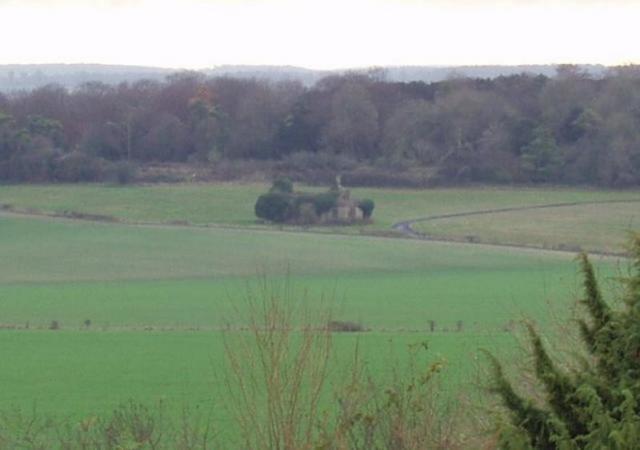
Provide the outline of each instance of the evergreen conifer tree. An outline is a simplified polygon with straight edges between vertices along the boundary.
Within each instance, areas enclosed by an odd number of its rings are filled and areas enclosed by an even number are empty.
[[[544,401],[541,405],[521,396],[507,379],[498,360],[490,355],[493,368],[493,390],[501,399],[509,414],[509,424],[500,428],[500,446],[504,449],[559,449],[564,450],[589,449],[640,449],[640,234],[636,234],[632,240],[631,249],[632,262],[630,276],[621,280],[623,287],[622,309],[614,309],[604,300],[591,263],[585,254],[580,255],[584,294],[580,302],[586,311],[586,318],[578,322],[581,340],[588,355],[580,365],[580,369],[566,369],[557,366],[549,355],[539,335],[531,325],[527,327],[532,346],[536,377],[544,391]]]

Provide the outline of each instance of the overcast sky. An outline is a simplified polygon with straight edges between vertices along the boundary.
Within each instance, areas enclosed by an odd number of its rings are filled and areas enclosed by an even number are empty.
[[[319,68],[337,68],[391,65],[432,65],[578,63],[627,64],[640,62],[640,0],[454,0],[55,0],[0,0],[0,64],[19,63],[93,63],[149,65],[180,68],[200,68],[226,64],[283,64]]]

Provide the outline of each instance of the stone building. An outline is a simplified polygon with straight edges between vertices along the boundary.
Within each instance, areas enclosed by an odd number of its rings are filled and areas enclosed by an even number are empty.
[[[363,220],[364,216],[362,209],[358,206],[358,202],[351,199],[350,191],[341,187],[335,206],[328,212],[322,215],[321,220],[324,222],[350,222]]]
[[[332,192],[337,192],[338,194],[335,206],[329,211],[321,216],[321,221],[326,223],[329,222],[343,222],[341,223],[360,221],[364,219],[364,214],[357,200],[351,199],[351,194],[350,190],[344,188],[341,183],[341,178],[339,174],[335,179],[335,181],[331,189]]]

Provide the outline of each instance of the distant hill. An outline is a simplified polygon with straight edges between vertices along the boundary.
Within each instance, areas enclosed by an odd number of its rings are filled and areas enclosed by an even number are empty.
[[[312,85],[323,77],[336,73],[340,73],[343,71],[338,71],[316,70],[293,66],[277,66],[261,65],[257,66],[249,65],[226,65],[204,70],[202,72],[209,76],[225,76],[237,78],[252,78],[267,79],[273,81],[290,81],[292,80],[299,81],[308,86]]]
[[[21,90],[29,90],[49,84],[55,83],[71,89],[87,82],[102,82],[108,84],[118,84],[122,82],[144,79],[161,80],[176,70],[163,68],[138,66],[105,65],[95,64],[32,64],[30,65],[0,65],[0,91],[7,92]]]
[[[395,81],[408,82],[415,81],[434,82],[441,81],[450,77],[455,76],[475,78],[495,78],[499,76],[504,76],[515,75],[525,73],[537,75],[539,74],[552,77],[556,74],[556,69],[557,65],[528,65],[502,66],[489,65],[485,66],[455,66],[439,67],[417,66],[407,66],[385,67],[384,69],[387,73],[387,81]],[[595,77],[603,76],[608,67],[600,65],[582,65],[581,68]]]
[[[34,64],[32,65],[0,65],[0,91],[7,92],[22,90],[29,90],[49,84],[55,83],[71,89],[90,81],[102,82],[108,84],[117,84],[123,82],[132,82],[143,79],[162,80],[167,76],[181,70],[155,67],[89,64]],[[525,66],[395,66],[374,68],[388,81],[409,82],[413,81],[434,82],[454,76],[481,78],[494,78],[498,76],[525,73],[554,76],[556,65],[527,65]],[[292,66],[244,65],[226,65],[199,71],[208,76],[229,76],[239,78],[257,78],[278,81],[297,80],[308,86],[312,85],[325,76],[352,71],[360,71],[365,72],[370,69],[338,70],[334,71],[310,69]],[[603,65],[586,65],[581,67],[593,75],[600,76],[608,69]]]

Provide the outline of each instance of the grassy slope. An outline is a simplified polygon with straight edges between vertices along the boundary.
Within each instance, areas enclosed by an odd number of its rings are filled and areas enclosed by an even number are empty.
[[[254,184],[178,184],[164,185],[116,187],[99,185],[88,185],[0,186],[0,203],[20,208],[32,208],[44,211],[56,212],[71,211],[112,216],[131,221],[165,222],[183,220],[196,224],[212,223],[242,225],[255,224],[253,208],[257,197],[267,189],[268,185]],[[359,198],[371,198],[376,202],[375,223],[368,228],[389,229],[394,222],[431,215],[496,208],[566,202],[640,198],[640,193],[629,191],[597,191],[556,188],[518,189],[483,188],[414,190],[406,189],[353,189],[352,196]]]
[[[582,248],[588,251],[601,250],[613,252],[622,250],[624,241],[630,231],[640,229],[640,202],[636,203],[618,203],[575,206],[524,211],[518,211],[435,220],[416,224],[414,229],[442,238],[462,240],[470,236],[481,242],[494,243],[523,244],[547,248],[556,248],[563,246],[572,249]]]
[[[0,246],[5,257],[0,260],[0,292],[3,296],[1,320],[6,323],[22,324],[27,321],[42,324],[54,319],[77,325],[86,319],[112,326],[169,325],[212,327],[221,310],[228,311],[231,300],[242,296],[246,288],[246,278],[265,273],[272,277],[290,274],[300,288],[309,288],[314,297],[329,296],[351,319],[360,319],[375,327],[416,328],[423,326],[426,317],[452,322],[459,320],[496,324],[504,320],[506,311],[522,308],[531,314],[531,300],[558,294],[556,286],[566,289],[572,285],[574,269],[570,256],[561,254],[541,254],[536,252],[379,238],[218,229],[200,229],[114,225],[58,220],[3,218],[0,222]],[[499,313],[483,315],[485,302],[497,302]],[[505,288],[500,281],[509,276],[511,283]]]
[[[8,204],[18,208],[31,208],[48,212],[58,212],[70,211],[111,216],[127,221],[166,222],[177,220],[185,220],[195,224],[215,223],[243,225],[256,223],[253,208],[257,197],[266,190],[268,186],[255,184],[246,185],[226,184],[204,185],[193,184],[175,185],[127,186],[123,187],[96,185],[34,185],[0,186],[0,204]]]
[[[640,192],[634,191],[600,191],[557,188],[463,188],[416,190],[368,189],[354,189],[354,194],[359,197],[368,197],[376,200],[376,209],[374,213],[377,227],[390,228],[392,224],[405,220],[435,215],[502,208],[541,205],[554,203],[585,202],[630,199],[640,200]]]
[[[292,270],[294,275],[317,274],[351,274],[377,272],[424,272],[438,266],[453,269],[476,269],[491,268],[495,270],[527,266],[539,257],[536,252],[508,251],[488,248],[474,249],[452,244],[438,244],[383,238],[224,229],[116,225],[65,220],[44,220],[0,216],[0,244],[4,253],[0,265],[0,282],[31,282],[130,279],[209,278],[255,275],[266,269],[271,275]],[[565,255],[549,255],[550,260],[567,260]]]
[[[428,320],[436,320],[439,328],[446,327],[452,331],[457,320],[462,320],[469,331],[479,332],[500,330],[509,320],[526,316],[544,319],[547,302],[560,302],[559,308],[564,310],[574,290],[574,268],[569,264],[530,269],[525,267],[507,272],[479,269],[465,272],[445,269],[436,274],[401,274],[379,276],[374,273],[343,277],[308,277],[294,280],[294,292],[308,291],[308,299],[315,302],[324,296],[338,319],[358,321],[378,331],[426,330]],[[228,281],[180,280],[151,282],[69,283],[0,286],[2,323],[22,326],[27,323],[32,327],[47,327],[52,320],[58,320],[64,329],[80,329],[87,318],[96,330],[141,329],[148,327],[175,329],[217,329],[228,321],[238,322],[234,307],[243,309],[246,281]]]
[[[142,227],[0,216],[0,323],[23,326],[28,322],[32,330],[0,331],[2,359],[13,362],[0,373],[0,380],[6,388],[0,395],[0,405],[15,403],[28,408],[36,400],[41,410],[73,414],[104,411],[131,396],[147,402],[165,397],[175,401],[196,402],[217,397],[213,375],[220,366],[220,341],[216,332],[188,332],[188,328],[215,328],[233,313],[246,291],[247,278],[263,272],[275,277],[289,271],[298,292],[308,290],[310,299],[328,295],[339,319],[360,321],[377,331],[360,336],[362,347],[372,364],[384,364],[383,344],[392,338],[404,345],[427,337],[435,353],[441,353],[464,370],[451,372],[454,378],[473,369],[473,354],[479,346],[506,350],[512,343],[510,335],[501,331],[507,321],[526,315],[548,324],[547,300],[562,314],[570,304],[576,290],[575,267],[569,255],[375,238],[224,229],[199,229],[175,227]],[[113,188],[101,186],[0,186],[0,203],[49,211],[69,210],[116,216],[128,221],[165,222],[175,220],[245,226],[253,223],[253,201],[266,186],[196,185]],[[551,190],[454,189],[426,190],[355,190],[354,196],[374,198],[377,205],[375,229],[387,229],[395,221],[427,215],[521,205],[638,197],[636,193]],[[52,319],[61,322],[63,331],[33,330],[46,327]],[[437,320],[438,333],[422,333],[428,320]],[[602,273],[609,274],[614,269],[609,263],[600,262]],[[465,324],[463,333],[451,332],[459,319]],[[90,330],[80,330],[85,319],[93,320]],[[339,344],[343,352],[351,347]],[[155,331],[135,331],[149,327]],[[347,343],[351,337],[340,336]]]
[[[204,330],[242,313],[248,278],[266,267],[270,274],[282,274],[288,265],[296,294],[306,290],[312,302],[325,294],[339,319],[361,321],[376,331],[359,336],[361,348],[372,367],[384,366],[386,341],[393,339],[402,346],[428,338],[434,355],[445,355],[455,367],[449,376],[459,380],[474,369],[474,353],[479,346],[505,350],[512,345],[512,337],[501,330],[508,321],[526,315],[544,323],[549,317],[544,301],[549,300],[562,312],[570,305],[575,286],[575,267],[569,255],[390,239],[240,230],[146,227],[0,216],[0,321],[5,324],[30,325],[30,330],[5,330],[0,333],[0,356],[11,363],[0,372],[0,383],[7,388],[0,393],[0,405],[31,406],[35,401],[41,411],[77,415],[106,410],[130,397],[147,402],[165,398],[174,402],[205,403],[219,396],[215,375],[222,365],[219,334]],[[355,337],[339,336],[338,351],[349,352]],[[437,320],[438,333],[425,333],[427,320]],[[45,330],[52,319],[60,321],[62,331]],[[458,319],[464,322],[463,333],[452,332]],[[89,330],[82,330],[84,319],[93,320]],[[601,268],[608,273],[612,267],[602,261]]]

